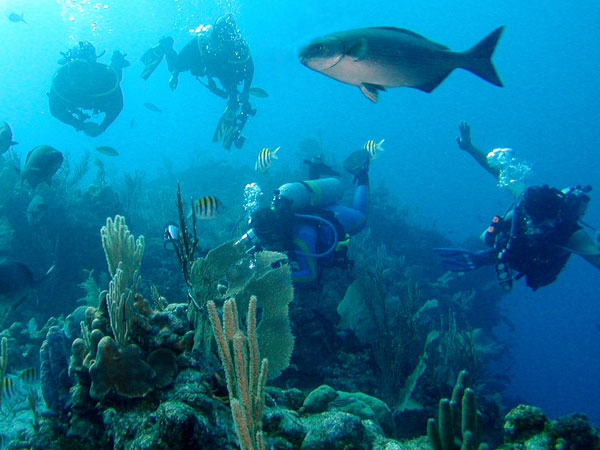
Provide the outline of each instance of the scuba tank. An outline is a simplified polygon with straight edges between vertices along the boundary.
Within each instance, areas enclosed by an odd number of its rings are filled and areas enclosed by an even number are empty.
[[[300,212],[322,207],[327,206],[340,201],[343,195],[343,187],[340,181],[335,178],[324,178],[321,179],[287,183],[281,186],[275,192],[274,202],[276,207],[277,202],[287,202],[293,212]]]

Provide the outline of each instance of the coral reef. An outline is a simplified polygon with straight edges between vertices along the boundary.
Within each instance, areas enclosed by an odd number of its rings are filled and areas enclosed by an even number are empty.
[[[57,326],[53,326],[48,329],[46,337],[40,349],[40,375],[43,399],[50,410],[57,414],[64,414],[71,402],[70,394],[69,390],[73,383],[69,376],[69,368],[68,363],[69,359],[68,346],[68,341],[62,329]]]
[[[219,354],[225,373],[230,405],[238,441],[242,450],[265,450],[265,444],[262,429],[262,418],[265,400],[264,395],[268,369],[268,359],[262,359],[259,370],[260,353],[258,347],[256,325],[256,297],[252,296],[249,302],[247,316],[247,331],[245,335],[240,329],[236,303],[234,299],[226,300],[223,307],[223,324],[220,320],[214,302],[209,301],[207,305],[214,335],[218,346]]]
[[[482,434],[478,422],[478,413],[475,398],[475,392],[466,386],[468,373],[464,370],[460,372],[453,390],[451,399],[444,398],[439,401],[438,420],[429,419],[427,425],[427,434],[433,450],[486,450],[490,447],[485,443],[478,443]]]

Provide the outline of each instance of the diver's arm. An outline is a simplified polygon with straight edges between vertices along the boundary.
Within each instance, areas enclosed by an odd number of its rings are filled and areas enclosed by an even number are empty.
[[[48,95],[49,97],[49,106],[51,114],[56,118],[62,122],[69,125],[73,126],[75,130],[79,131],[83,130],[84,126],[84,121],[77,118],[69,111],[67,106],[65,102],[60,99],[56,94],[51,91]]]
[[[173,46],[174,42],[173,38],[169,36],[165,36],[159,41],[159,45],[160,45],[164,53],[167,64],[168,70],[171,72],[174,72],[177,61],[178,55]]]
[[[110,101],[106,104],[105,116],[103,120],[100,124],[101,132],[105,131],[108,126],[116,119],[122,110],[124,104],[123,99],[123,95],[120,86],[110,97]]]
[[[458,126],[460,136],[456,138],[459,148],[465,151],[482,167],[497,179],[500,177],[500,171],[491,166],[488,161],[485,153],[474,146],[471,140],[470,127],[466,121],[461,121]]]
[[[194,50],[197,50],[197,37],[195,37],[183,47],[183,49],[177,54],[172,46],[166,46],[165,51],[165,56],[167,61],[168,69],[172,74],[172,75],[169,81],[169,87],[173,90],[177,89],[179,75],[181,72],[185,72],[190,70],[193,64]]]
[[[253,79],[254,73],[254,66],[251,54],[247,63],[246,64],[244,74],[243,87],[242,91],[240,95],[240,101],[243,109],[245,104],[248,104],[248,108],[251,108],[249,102],[249,93]]]
[[[577,254],[581,255],[584,259],[597,268],[600,269],[600,250],[599,245],[584,229],[579,229],[572,234],[567,244],[568,249]]]
[[[91,137],[96,137],[103,133],[108,127],[119,115],[123,107],[123,96],[120,87],[108,97],[104,105],[105,108],[101,111],[105,113],[104,118],[100,124],[96,124],[95,122],[86,122],[84,125],[83,130],[85,134]]]

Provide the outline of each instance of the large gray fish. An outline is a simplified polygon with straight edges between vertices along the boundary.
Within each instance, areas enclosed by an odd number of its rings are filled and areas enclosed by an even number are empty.
[[[409,30],[391,27],[372,27],[334,33],[314,40],[300,50],[299,55],[301,63],[314,70],[342,82],[358,86],[365,96],[373,102],[377,102],[378,91],[393,87],[411,87],[430,93],[456,68],[463,68],[497,86],[503,86],[491,62],[491,58],[504,27],[498,28],[469,50],[462,52],[453,52],[446,46],[433,42],[422,36]]]
[[[45,145],[41,145],[36,147],[27,154],[25,165],[21,174],[21,181],[27,180],[32,189],[42,182],[50,183],[52,177],[60,167],[64,159],[62,153],[50,146]]]
[[[0,155],[8,151],[11,146],[19,144],[12,140],[13,134],[12,130],[8,123],[2,122],[0,125]]]
[[[40,283],[50,274],[54,267],[53,265],[46,274],[41,279],[35,279],[30,269],[25,264],[18,262],[9,262],[5,261],[0,263],[0,310],[16,306],[22,302],[30,293],[37,289]]]

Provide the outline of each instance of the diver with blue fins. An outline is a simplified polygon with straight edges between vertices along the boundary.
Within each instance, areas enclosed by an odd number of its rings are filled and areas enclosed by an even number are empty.
[[[107,128],[118,116],[123,108],[123,95],[120,84],[122,79],[122,69],[129,66],[129,62],[125,59],[126,55],[118,51],[113,52],[110,65],[103,64],[96,61],[105,53],[97,55],[95,47],[89,41],[80,41],[78,45],[64,53],[58,63],[62,65],[53,76],[51,87],[48,93],[50,112],[54,117],[91,137],[95,137],[104,132]],[[103,118],[99,124],[89,119],[104,113]]]
[[[515,197],[515,201],[504,215],[494,217],[482,238],[491,249],[482,251],[448,248],[434,249],[442,258],[443,266],[448,270],[460,272],[474,270],[486,265],[495,265],[499,283],[507,291],[512,288],[514,280],[525,277],[527,285],[534,290],[553,282],[565,266],[572,253],[578,254],[594,266],[600,269],[600,232],[582,221],[590,200],[591,186],[576,186],[560,190],[549,186],[527,186],[519,177],[529,169],[515,159],[511,148],[494,149],[486,155],[472,144],[469,124],[462,121],[459,125],[460,136],[457,140],[459,148],[467,152],[487,171],[498,179],[500,185],[506,187]],[[595,234],[595,240],[583,228],[590,228]]]
[[[370,160],[369,153],[365,149],[352,153],[344,162],[345,169],[352,174],[357,185],[352,208],[338,204],[344,194],[341,182],[335,178],[322,178],[284,184],[276,191],[270,206],[259,208],[251,214],[249,222],[250,228],[238,242],[247,246],[249,252],[260,250],[269,250],[287,253],[292,269],[292,280],[296,286],[311,286],[317,283],[321,268],[331,266],[347,268],[353,266],[346,256],[351,236],[357,234],[365,227],[368,213],[369,199],[369,179],[368,172]]]
[[[223,147],[230,150],[232,143],[238,148],[242,147],[245,141],[242,131],[249,117],[256,114],[249,101],[250,94],[260,97],[266,97],[267,93],[260,89],[251,87],[254,74],[254,65],[249,46],[240,34],[233,14],[227,14],[218,18],[213,25],[200,26],[197,30],[198,34],[187,43],[179,53],[174,50],[172,37],[164,37],[141,57],[141,61],[146,65],[140,77],[147,80],[165,56],[171,75],[169,85],[172,90],[177,89],[179,73],[188,71],[214,94],[229,101],[213,135],[213,142],[221,142]],[[200,77],[207,77],[207,82],[200,81]],[[240,93],[238,89],[239,84],[244,84]],[[216,85],[215,78],[220,82],[221,88]]]

